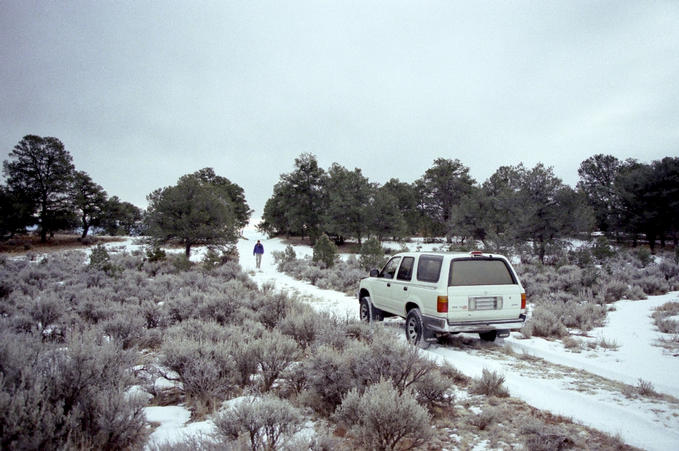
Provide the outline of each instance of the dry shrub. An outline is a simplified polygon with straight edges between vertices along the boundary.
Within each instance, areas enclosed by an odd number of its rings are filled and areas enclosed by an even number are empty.
[[[655,391],[654,385],[650,381],[646,381],[640,378],[639,377],[638,382],[636,387],[639,394],[643,396],[650,397],[658,397],[659,395],[657,391]]]
[[[217,343],[184,338],[165,342],[161,350],[161,364],[177,373],[185,394],[190,402],[195,403],[199,408],[214,406],[220,400],[228,399],[234,383],[236,374],[234,364],[230,354],[230,347],[228,343]],[[168,374],[166,378],[172,378]]]
[[[571,449],[577,447],[572,438],[564,434],[556,428],[542,424],[525,426],[520,432],[524,438],[524,444],[527,449],[531,451],[550,451],[567,449]]]
[[[679,316],[679,302],[668,302],[655,309],[652,315],[655,324],[662,333],[676,334],[679,333],[679,322],[669,317]]]
[[[267,396],[263,398],[243,401],[236,406],[228,409],[217,416],[214,421],[217,428],[218,435],[225,440],[227,448],[232,448],[239,439],[248,443],[251,450],[276,450],[302,428],[302,413],[288,402],[272,396]]]
[[[3,432],[0,439],[1,449],[117,449],[138,447],[146,439],[145,422],[142,409],[143,401],[126,393],[132,381],[127,370],[133,365],[133,355],[93,332],[71,336],[66,347],[58,348],[46,346],[33,337],[12,335],[5,331],[0,342],[0,364],[3,375],[0,379],[0,428]]]
[[[262,337],[252,342],[251,357],[257,364],[261,370],[262,378],[262,391],[268,391],[280,374],[288,368],[300,355],[298,346],[294,340],[276,331],[265,333]]]
[[[480,430],[485,430],[491,425],[497,422],[501,418],[499,412],[494,408],[487,408],[477,415],[476,415],[471,418],[470,422]]]
[[[334,417],[337,422],[348,429],[350,434],[363,446],[368,449],[390,450],[415,448],[426,443],[432,434],[429,414],[423,407],[419,405],[412,394],[408,391],[400,392],[388,381],[384,380],[367,388],[362,395],[357,389],[352,389],[346,396],[337,410]]]
[[[522,329],[521,332],[528,337],[536,336],[541,337],[556,337],[560,338],[568,335],[568,330],[557,315],[546,305],[539,305],[534,308],[532,317],[530,319]]]
[[[314,312],[311,307],[305,304],[296,304],[293,308],[279,324],[278,328],[282,333],[291,337],[297,342],[299,346],[305,349],[314,342],[321,326],[319,315]]]
[[[482,372],[482,376],[473,380],[470,390],[471,393],[476,394],[480,394],[488,396],[508,397],[509,393],[506,387],[503,385],[505,380],[504,376],[484,368]]]

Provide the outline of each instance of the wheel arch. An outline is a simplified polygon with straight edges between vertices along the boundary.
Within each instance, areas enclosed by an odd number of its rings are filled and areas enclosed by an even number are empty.
[[[412,301],[408,301],[405,306],[405,311],[406,315],[411,310],[415,308],[419,308],[419,305],[416,303]]]
[[[359,291],[358,298],[359,302],[364,297],[370,297],[370,295],[369,291],[365,288],[361,288]]]

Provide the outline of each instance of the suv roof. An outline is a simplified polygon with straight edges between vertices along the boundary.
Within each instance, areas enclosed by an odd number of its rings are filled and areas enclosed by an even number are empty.
[[[398,252],[390,257],[403,256],[414,256],[426,254],[431,255],[450,256],[455,258],[460,257],[477,257],[496,258],[494,257],[502,258],[506,258],[499,254],[484,253],[480,251],[463,252],[449,251],[421,251],[417,252]]]

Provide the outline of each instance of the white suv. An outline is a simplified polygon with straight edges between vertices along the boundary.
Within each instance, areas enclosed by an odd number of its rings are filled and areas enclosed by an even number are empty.
[[[405,331],[408,341],[414,344],[424,344],[431,339],[450,333],[469,332],[478,332],[482,340],[494,341],[497,336],[507,337],[510,330],[519,330],[526,320],[526,298],[525,291],[509,261],[504,256],[475,252],[468,253],[399,253],[392,257],[381,270],[372,269],[369,277],[361,280],[359,288],[360,318],[365,321],[381,320],[386,316],[399,316],[406,319]]]

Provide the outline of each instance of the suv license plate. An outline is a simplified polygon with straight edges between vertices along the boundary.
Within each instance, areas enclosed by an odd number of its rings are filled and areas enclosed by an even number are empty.
[[[468,311],[491,310],[498,310],[502,309],[502,297],[468,297]]]

